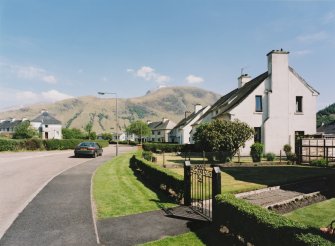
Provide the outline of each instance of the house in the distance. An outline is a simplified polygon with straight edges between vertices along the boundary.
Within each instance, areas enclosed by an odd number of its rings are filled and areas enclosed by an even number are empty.
[[[250,151],[250,146],[255,142],[260,142],[264,144],[266,153],[271,152],[279,154],[285,144],[290,144],[294,151],[295,143],[295,136],[299,135],[316,133],[316,101],[319,93],[300,76],[288,63],[288,52],[281,50],[273,50],[267,54],[268,66],[267,70],[253,79],[247,75],[243,74],[238,79],[238,88],[228,93],[218,100],[199,120],[194,126],[195,127],[202,122],[207,122],[214,119],[231,120],[237,119],[246,123],[254,129],[256,133],[253,139],[246,143],[246,147],[241,150],[241,155],[249,155]]]
[[[152,136],[148,138],[148,141],[151,142],[168,142],[169,140],[169,134],[172,129],[176,126],[176,123],[166,118],[163,118],[162,121],[152,122],[148,122],[148,125],[152,132]]]
[[[190,142],[190,133],[192,129],[192,125],[205,113],[209,110],[210,106],[202,107],[202,105],[198,104],[197,103],[194,107],[194,112],[187,116],[185,113],[185,118],[183,119],[170,131],[169,136],[169,142],[183,144],[189,144]]]
[[[30,121],[32,127],[33,127],[38,130],[41,135],[42,140],[43,139],[62,139],[62,126],[61,122],[49,114],[48,111],[42,110],[41,114],[34,119]]]
[[[0,134],[13,134],[15,131],[15,127],[17,126],[24,121],[28,120],[25,118],[21,119],[23,120],[19,120],[12,118],[14,119],[4,120],[0,120]]]

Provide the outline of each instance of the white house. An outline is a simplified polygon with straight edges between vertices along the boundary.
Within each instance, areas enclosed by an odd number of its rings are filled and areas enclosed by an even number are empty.
[[[152,132],[152,135],[149,139],[148,137],[148,141],[157,142],[168,142],[169,138],[169,134],[172,129],[176,126],[176,123],[168,119],[164,118],[163,117],[162,121],[154,122],[148,122],[148,125]]]
[[[250,146],[255,142],[262,142],[265,146],[265,153],[271,152],[278,154],[285,144],[291,144],[293,151],[295,148],[295,136],[305,134],[316,134],[316,101],[319,93],[304,80],[293,68],[288,65],[288,52],[281,50],[273,50],[267,54],[268,66],[267,71],[252,79],[247,75],[243,75],[238,78],[238,88],[225,95],[216,102],[199,120],[193,127],[196,128],[199,123],[211,121],[213,119],[233,120],[236,119],[247,123],[254,128],[256,133],[254,139],[247,142],[246,147],[241,150],[241,155],[249,155],[250,151]]]
[[[14,118],[7,120],[0,120],[0,135],[1,133],[6,134],[13,134],[15,131],[15,127],[19,125],[21,123],[27,120],[28,119],[24,118],[21,120],[17,120]]]
[[[194,107],[194,112],[188,116],[183,119],[170,131],[169,136],[169,142],[177,143],[182,144],[189,144],[191,140],[190,138],[190,134],[192,129],[192,125],[199,120],[200,117],[209,110],[210,106],[202,107],[202,105],[198,104],[197,103]]]
[[[43,110],[39,116],[38,116],[34,119],[30,121],[31,126],[38,130],[41,134],[42,139],[62,139],[62,125],[60,121],[56,119],[52,116],[46,111]]]

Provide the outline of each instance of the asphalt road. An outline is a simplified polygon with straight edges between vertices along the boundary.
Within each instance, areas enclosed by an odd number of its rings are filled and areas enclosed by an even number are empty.
[[[1,246],[5,242],[12,242],[7,245],[13,245],[12,236],[18,239],[15,243],[15,245],[42,245],[53,238],[49,236],[54,236],[56,240],[54,245],[58,245],[59,240],[64,243],[60,235],[66,226],[65,222],[71,225],[80,224],[80,219],[87,220],[88,215],[92,223],[92,216],[89,203],[85,199],[90,196],[90,184],[91,176],[97,166],[113,156],[115,152],[115,147],[111,146],[104,149],[104,155],[95,159],[85,158],[73,158],[73,151],[30,152],[10,153],[0,153],[0,238],[3,237],[0,243]],[[77,232],[73,231],[74,234],[66,233],[74,239],[80,235],[80,227]],[[80,201],[85,200],[86,208],[80,212]],[[48,236],[39,235],[37,231],[47,231]],[[37,241],[29,243],[33,235],[37,236]],[[124,148],[120,147],[120,152],[129,150],[129,148]],[[74,207],[74,211],[66,211],[70,207]],[[91,229],[92,224],[85,226]],[[62,238],[65,240],[72,241],[68,238]],[[17,233],[22,234],[19,239]],[[54,210],[59,212],[49,212]],[[7,229],[7,234],[3,236]],[[43,242],[43,236],[46,241]],[[80,214],[88,214],[83,216]]]

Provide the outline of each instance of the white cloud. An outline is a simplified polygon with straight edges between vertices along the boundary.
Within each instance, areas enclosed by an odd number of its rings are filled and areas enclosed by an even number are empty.
[[[328,13],[324,16],[323,20],[323,24],[329,24],[335,22],[335,11],[333,11]]]
[[[23,106],[32,104],[45,102],[50,103],[51,103],[69,98],[73,98],[73,96],[60,92],[56,90],[52,90],[41,92],[25,91],[21,91],[8,88],[0,88],[1,105],[0,108],[7,108],[15,106]]]
[[[328,34],[324,31],[320,31],[320,32],[304,35],[298,36],[297,39],[298,41],[306,43],[312,43],[322,41],[328,38]]]
[[[172,79],[169,76],[158,73],[152,67],[146,66],[142,66],[142,67],[136,70],[127,68],[127,72],[132,74],[137,77],[141,78],[147,81],[153,81],[159,84],[163,84],[168,82]]]
[[[185,78],[185,81],[190,84],[198,84],[204,82],[204,79],[201,77],[199,77],[191,74],[189,75]]]
[[[1,69],[1,73],[6,74],[13,75],[17,77],[18,78],[26,80],[37,80],[42,81],[49,84],[54,84],[58,83],[56,77],[45,70],[41,68],[34,66],[30,66],[14,65],[7,62],[0,62]]]

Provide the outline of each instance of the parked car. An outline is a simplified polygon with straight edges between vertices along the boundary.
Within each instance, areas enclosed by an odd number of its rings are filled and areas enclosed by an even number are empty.
[[[98,143],[94,142],[81,142],[81,143],[77,145],[74,151],[74,152],[75,157],[84,156],[82,155],[88,156],[86,155],[96,158],[94,157],[101,156],[103,152],[103,150],[102,148]]]

